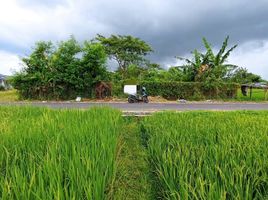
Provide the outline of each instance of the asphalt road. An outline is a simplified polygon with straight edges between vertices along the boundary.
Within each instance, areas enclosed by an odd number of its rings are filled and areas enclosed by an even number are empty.
[[[0,105],[13,105],[26,106],[26,105],[47,107],[54,108],[82,109],[86,109],[90,107],[97,106],[107,106],[119,109],[126,112],[132,112],[130,111],[139,112],[159,111],[166,110],[184,111],[189,110],[268,110],[268,103],[211,103],[207,102],[197,103],[150,103],[146,104],[142,103],[136,103],[132,104],[126,103],[93,103],[83,102],[79,103],[73,102],[36,102],[26,103],[22,102],[20,103],[0,103]]]

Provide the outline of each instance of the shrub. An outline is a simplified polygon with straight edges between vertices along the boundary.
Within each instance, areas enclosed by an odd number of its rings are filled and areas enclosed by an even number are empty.
[[[0,91],[5,91],[5,87],[2,85],[0,85]]]
[[[216,83],[194,82],[154,82],[142,81],[139,85],[145,86],[150,96],[159,96],[159,95],[167,99],[175,99],[182,98],[191,100],[212,99],[216,99],[235,98],[237,94],[237,89],[239,85],[235,83]]]
[[[18,90],[20,97],[24,99],[37,99],[41,100],[46,99],[74,99],[76,96],[91,97],[94,89],[94,85],[100,81],[107,81],[109,76],[105,65],[107,58],[104,47],[100,44],[85,41],[81,46],[72,36],[70,40],[64,41],[55,46],[50,42],[38,42],[29,56],[22,59],[23,63],[25,64],[25,68],[20,72],[15,74],[12,80],[13,87]]]
[[[112,88],[112,96],[116,97],[120,97],[124,95],[123,92],[123,86],[122,82],[116,82],[118,83],[113,83]]]

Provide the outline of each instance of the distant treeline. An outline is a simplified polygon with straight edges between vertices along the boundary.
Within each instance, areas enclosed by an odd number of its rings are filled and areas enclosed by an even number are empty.
[[[207,89],[211,86],[211,90],[219,85],[235,83],[239,83],[258,82],[263,81],[260,76],[250,73],[244,68],[231,64],[226,64],[229,54],[238,46],[236,45],[227,50],[229,36],[225,39],[221,48],[217,54],[214,54],[211,46],[204,37],[203,42],[206,49],[205,53],[194,50],[190,59],[178,57],[177,58],[186,62],[183,66],[172,66],[167,69],[162,68],[159,64],[150,62],[145,56],[153,52],[152,47],[144,41],[138,38],[131,36],[112,35],[108,38],[98,34],[95,38],[89,41],[85,41],[81,44],[72,36],[69,40],[56,43],[41,41],[36,43],[31,54],[23,58],[24,68],[13,76],[12,84],[19,92],[21,98],[34,99],[71,99],[77,96],[88,97],[94,97],[93,91],[96,84],[102,81],[111,83],[113,87],[113,96],[122,95],[122,83],[132,80],[137,83],[147,81],[156,85],[162,82],[196,82],[200,83]],[[116,71],[109,71],[107,65],[107,59],[114,59],[118,64]],[[204,93],[199,91],[201,97],[203,98]],[[216,90],[222,90],[220,86]],[[174,95],[179,91],[174,91]]]

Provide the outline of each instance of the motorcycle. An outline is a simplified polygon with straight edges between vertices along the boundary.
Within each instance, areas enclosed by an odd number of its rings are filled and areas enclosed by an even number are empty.
[[[124,92],[130,95],[128,97],[128,102],[131,103],[137,103],[141,102],[145,103],[149,103],[148,95],[145,87],[141,87],[141,90],[139,90],[140,87],[139,86],[131,85],[126,85],[124,89]]]

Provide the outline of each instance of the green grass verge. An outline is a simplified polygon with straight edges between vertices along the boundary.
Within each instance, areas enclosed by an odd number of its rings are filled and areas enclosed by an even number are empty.
[[[16,90],[10,90],[6,91],[0,91],[0,102],[11,102],[18,101],[19,99],[18,95]]]
[[[145,200],[154,199],[151,179],[150,174],[150,168],[147,161],[147,156],[148,156],[146,148],[142,145],[142,141],[140,135],[140,131],[138,119],[132,118],[125,118],[125,122],[120,135],[121,136],[119,145],[117,161],[117,170],[116,177],[113,190],[113,194],[111,199],[120,200],[118,199],[137,200]]]
[[[253,89],[252,91],[252,95],[251,99],[250,96],[249,92],[250,93],[248,90],[248,95],[247,96],[243,96],[242,91],[241,93],[241,89],[238,90],[237,98],[234,100],[241,101],[253,101],[257,102],[266,101],[268,100],[268,93],[263,89]]]
[[[267,160],[268,154],[268,128],[267,124],[268,118],[268,112],[196,112],[176,113],[168,112],[166,113],[159,113],[145,120],[144,125],[144,129],[148,138],[148,148],[152,169],[158,180],[160,190],[159,194],[162,198],[169,199],[202,199],[206,200],[211,199],[268,199],[268,164]]]
[[[226,99],[223,101],[250,101],[257,102],[268,101],[268,93],[264,93],[266,92],[262,89],[253,89],[252,96],[252,98],[251,99],[248,93],[248,96],[243,96],[241,90],[242,89],[238,89],[237,97],[234,99]],[[6,91],[0,91],[0,102],[14,102],[20,100],[19,97],[19,96],[16,90],[10,90]],[[125,102],[125,99],[124,100]]]

